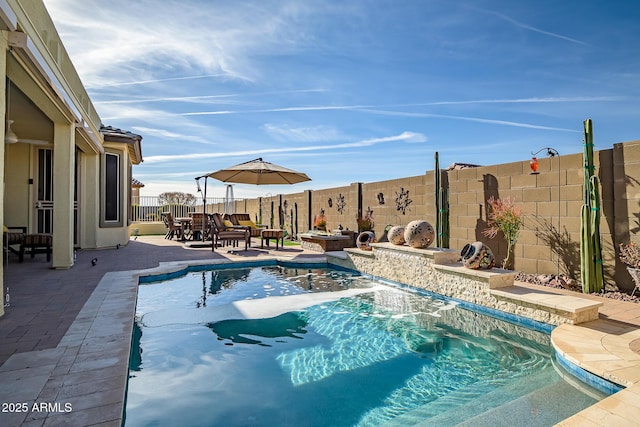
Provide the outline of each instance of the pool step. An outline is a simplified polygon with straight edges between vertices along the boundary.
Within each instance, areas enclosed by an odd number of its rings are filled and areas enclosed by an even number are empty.
[[[511,427],[517,424],[531,426],[545,426],[554,425],[566,418],[580,411],[594,402],[589,398],[584,396],[585,401],[577,403],[575,399],[566,399],[569,395],[574,396],[578,395],[574,387],[563,381],[559,381],[505,404],[468,419],[455,425],[471,427]],[[435,424],[427,422],[417,425],[444,425],[435,420]]]
[[[557,374],[553,368],[549,367],[542,372],[528,376],[526,381],[513,382],[496,389],[494,385],[484,383],[472,385],[448,394],[425,405],[390,420],[383,425],[387,427],[425,425],[438,426],[457,425],[472,417],[478,416],[506,404],[516,398],[527,395],[552,383],[559,381]]]

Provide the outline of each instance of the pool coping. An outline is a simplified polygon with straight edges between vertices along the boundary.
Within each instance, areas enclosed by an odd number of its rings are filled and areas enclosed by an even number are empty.
[[[137,298],[137,290],[141,277],[182,275],[189,271],[223,265],[235,268],[277,264],[290,265],[327,264],[325,255],[299,260],[270,256],[255,261],[213,260],[165,262],[154,268],[107,273],[103,277],[56,348],[25,353],[14,354],[0,368],[0,383],[7,385],[0,390],[0,395],[6,394],[5,402],[23,402],[32,409],[34,403],[48,402],[56,405],[44,411],[15,412],[2,419],[9,425],[47,425],[82,426],[90,425],[121,426],[123,422],[131,345]],[[560,353],[575,365],[575,359],[564,352]],[[588,408],[565,421],[572,420],[592,408]],[[639,393],[635,385],[630,391],[636,398]],[[588,371],[590,366],[584,364],[579,367]],[[11,384],[21,384],[19,390]]]

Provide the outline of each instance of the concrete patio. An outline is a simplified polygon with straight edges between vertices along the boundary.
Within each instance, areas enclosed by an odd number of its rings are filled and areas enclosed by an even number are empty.
[[[52,270],[44,257],[28,258],[21,264],[13,257],[5,267],[5,284],[9,287],[10,305],[0,323],[0,401],[4,404],[0,417],[0,426],[84,426],[93,425],[116,426],[121,425],[130,344],[137,285],[130,274],[117,273],[158,267],[160,262],[193,261],[205,263],[260,259],[271,257],[293,260],[317,259],[323,255],[296,247],[266,251],[252,250],[229,255],[225,248],[212,253],[210,248],[185,248],[181,242],[165,240],[160,235],[133,239],[126,247],[91,251],[78,251],[75,266],[68,270]],[[628,425],[640,419],[639,389],[640,373],[640,305],[588,296],[603,302],[599,320],[576,326],[564,325],[556,330],[552,338],[564,356],[585,369],[629,387],[560,424],[565,426],[602,425]],[[561,292],[544,287],[545,291]]]

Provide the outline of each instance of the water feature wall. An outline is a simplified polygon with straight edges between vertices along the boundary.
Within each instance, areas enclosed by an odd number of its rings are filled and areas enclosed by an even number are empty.
[[[347,248],[344,252],[326,252],[328,262],[342,267],[354,269],[366,274],[404,284],[460,300],[552,325],[567,323],[575,324],[597,319],[599,303],[571,296],[549,294],[542,291],[521,291],[525,288],[514,287],[515,272],[496,268],[489,270],[472,270],[462,266],[457,252],[449,249],[417,249],[385,243],[373,243],[371,251]]]

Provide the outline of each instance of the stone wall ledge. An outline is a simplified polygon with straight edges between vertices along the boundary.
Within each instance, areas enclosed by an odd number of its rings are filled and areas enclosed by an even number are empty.
[[[342,250],[348,254],[352,254],[358,256],[362,256],[371,258],[375,258],[374,257],[373,251],[367,251],[356,248],[346,248]]]
[[[460,258],[458,251],[452,249],[440,248],[415,248],[405,245],[395,245],[389,242],[383,242],[379,243],[371,243],[374,252],[377,250],[387,250],[406,253],[432,259],[434,264],[450,264],[458,261]]]
[[[491,294],[497,299],[518,304],[520,306],[545,310],[551,313],[557,314],[570,320],[569,323],[576,324],[598,319],[598,309],[604,303],[568,295],[563,295],[517,286],[513,286],[504,288],[491,290]]]
[[[453,264],[437,264],[433,263],[433,268],[438,271],[462,277],[471,280],[487,284],[489,289],[493,289],[513,286],[516,274],[516,272],[511,270],[497,269],[496,268],[489,270],[477,270],[466,268],[461,263]]]

